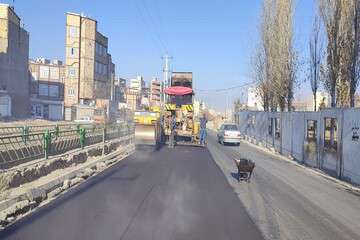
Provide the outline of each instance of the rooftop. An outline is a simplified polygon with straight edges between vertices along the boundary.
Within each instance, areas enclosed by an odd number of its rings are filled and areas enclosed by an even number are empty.
[[[3,8],[7,8],[20,20],[18,21],[22,20],[20,18],[16,13],[13,6],[9,5],[10,4],[0,3],[0,9],[1,7]]]
[[[64,65],[63,61],[57,59],[49,60],[51,59],[41,58],[37,58],[35,59],[29,59],[29,63],[36,64],[50,65],[57,66],[64,66]]]
[[[77,13],[70,12],[66,12],[67,15],[71,15],[80,17],[84,18],[97,22],[97,20],[92,18],[85,15],[84,14],[84,13],[79,14]]]

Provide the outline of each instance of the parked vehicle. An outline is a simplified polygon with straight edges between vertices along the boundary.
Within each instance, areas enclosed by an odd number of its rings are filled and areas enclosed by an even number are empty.
[[[241,134],[237,125],[232,123],[225,123],[223,124],[222,124],[218,131],[217,136],[218,142],[222,144],[230,143],[233,144],[240,145],[240,142]]]

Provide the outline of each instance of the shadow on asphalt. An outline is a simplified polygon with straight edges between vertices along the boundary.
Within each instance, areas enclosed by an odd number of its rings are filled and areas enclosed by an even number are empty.
[[[27,226],[32,224],[32,222],[39,218],[56,209],[63,204],[68,201],[80,195],[101,182],[106,179],[110,177],[114,174],[119,170],[124,168],[128,165],[126,163],[119,165],[114,165],[95,176],[91,177],[80,185],[74,187],[50,202],[42,206],[38,209],[36,209],[31,213],[18,220],[18,221],[7,227],[0,232],[0,239],[9,236],[20,228]],[[121,161],[126,161],[126,157],[125,159]]]
[[[239,145],[232,143],[224,143],[223,146],[230,147],[239,147]]]
[[[167,145],[163,143],[160,143],[156,145],[146,144],[136,144],[136,150],[150,152],[154,152],[159,151],[164,147]]]

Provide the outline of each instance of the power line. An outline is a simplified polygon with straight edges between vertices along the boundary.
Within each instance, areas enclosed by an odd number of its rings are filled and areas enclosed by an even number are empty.
[[[219,92],[225,92],[236,89],[241,88],[248,86],[254,85],[260,83],[260,82],[261,81],[258,80],[254,81],[240,85],[233,86],[228,88],[216,89],[195,89],[195,91],[200,93],[201,94],[211,94]],[[281,86],[279,84],[281,83],[276,82],[272,82],[271,89],[273,91],[275,91],[275,94],[286,98],[286,96],[279,93],[283,90]]]
[[[134,3],[134,4],[142,22],[148,32],[150,37],[158,49],[161,55],[162,54],[167,51],[166,50],[158,40],[159,39],[156,39],[153,33],[155,32],[150,30],[152,29],[151,28],[148,21],[146,21],[145,16],[143,12],[140,8],[137,1],[135,0]]]
[[[195,89],[195,91],[200,92],[210,92],[208,93],[215,92],[224,92],[235,89],[242,88],[248,86],[253,85],[257,83],[257,81],[252,81],[254,82],[249,82],[244,84],[232,86],[232,87],[225,88],[213,89]]]
[[[137,10],[143,23],[148,31],[153,41],[155,42],[161,53],[161,54],[168,53],[168,49],[167,45],[163,39],[161,37],[159,33],[159,29],[157,27],[150,10],[147,5],[143,0],[135,0],[134,2]]]
[[[164,49],[167,54],[168,52],[168,46],[163,38],[161,38],[160,29],[160,27],[156,27],[160,25],[161,24],[156,24],[155,18],[152,13],[152,12],[148,6],[148,5],[145,0],[140,0],[140,1],[142,4],[143,8],[147,14],[149,18],[150,22],[152,22],[152,25],[154,30],[154,34],[157,38],[159,42],[162,46]]]

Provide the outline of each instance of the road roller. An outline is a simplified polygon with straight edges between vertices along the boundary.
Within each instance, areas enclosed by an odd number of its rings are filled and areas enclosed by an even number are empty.
[[[156,146],[160,143],[161,135],[160,113],[156,112],[146,111],[135,111],[134,113],[135,135],[135,142],[136,144],[145,145],[149,145]]]

